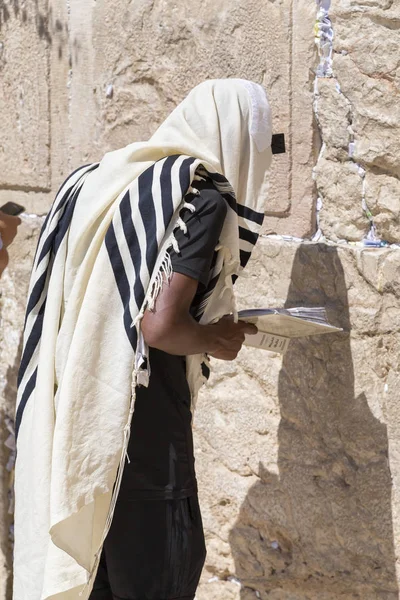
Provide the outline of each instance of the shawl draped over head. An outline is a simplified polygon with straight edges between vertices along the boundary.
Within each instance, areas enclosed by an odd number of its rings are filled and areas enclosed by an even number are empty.
[[[227,202],[228,209],[217,249],[218,255],[197,316],[200,323],[209,323],[232,311],[237,318],[232,283],[248,261],[262,223],[268,188],[268,172],[271,161],[271,114],[263,87],[241,79],[209,80],[195,87],[147,142],[137,142],[105,155],[101,162],[78,169],[62,184],[43,226],[36,251],[29,291],[17,402],[16,425],[17,438],[14,576],[14,600],[70,600],[89,597],[102,546],[112,519],[125,459],[137,384],[147,385],[150,367],[139,323],[146,307],[152,307],[165,278],[172,274],[168,250],[172,247],[179,252],[173,230],[187,227],[180,217],[181,208],[196,209],[190,201],[198,191],[191,185],[200,177],[208,175]],[[198,389],[204,381],[203,356],[187,356],[187,374],[194,412]]]

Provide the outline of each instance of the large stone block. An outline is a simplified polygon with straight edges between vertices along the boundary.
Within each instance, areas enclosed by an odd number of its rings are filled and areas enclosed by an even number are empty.
[[[77,130],[72,133],[80,140],[73,146],[77,157],[99,157],[104,150],[116,148],[140,139],[147,139],[194,85],[207,78],[230,77],[245,77],[266,85],[272,108],[275,132],[285,132],[288,154],[276,156],[272,165],[270,193],[266,211],[271,216],[266,222],[267,230],[305,235],[314,230],[313,203],[313,186],[310,177],[313,161],[313,127],[309,66],[316,58],[311,31],[316,10],[310,3],[301,0],[292,11],[288,0],[281,3],[246,1],[203,2],[201,12],[193,11],[193,5],[187,2],[174,5],[159,1],[140,0],[134,3],[118,2],[119,11],[113,3],[97,2],[95,7],[83,6],[78,2],[71,2],[71,26],[74,43],[79,49],[72,56],[71,108],[79,122],[85,114],[87,139]],[[83,93],[85,110],[82,114]],[[277,220],[273,215],[286,218]]]
[[[51,39],[48,29],[48,19],[47,0],[38,0],[33,3],[22,3],[5,0],[0,5],[0,76],[1,80],[0,93],[1,132],[0,143],[0,186],[11,190],[36,191],[46,191],[50,186],[50,128],[49,67],[48,52]]]
[[[369,171],[366,175],[366,202],[373,216],[378,233],[383,239],[389,242],[397,243],[400,239],[400,179],[383,173],[376,173]]]
[[[390,0],[374,0],[356,3],[345,0],[332,3],[331,12],[334,32],[333,79],[319,81],[320,94],[317,103],[322,142],[326,143],[326,150],[318,164],[317,187],[323,201],[321,216],[322,229],[327,237],[333,239],[361,240],[368,232],[368,222],[365,216],[362,224],[361,194],[353,194],[354,186],[345,191],[349,168],[359,165],[366,171],[365,182],[365,201],[373,216],[379,238],[395,243],[400,240],[399,184],[400,120],[400,66],[398,54],[399,38],[398,32],[399,4]],[[340,171],[344,179],[328,188],[322,183],[328,179],[334,180]],[[325,157],[337,162],[334,166],[331,162],[324,162]],[[359,187],[363,184],[360,176]]]
[[[311,69],[316,59],[312,30],[315,14],[314,4],[301,0],[294,5],[288,0],[277,3],[269,0],[260,4],[254,0],[216,3],[207,0],[199,13],[188,1],[177,5],[161,2],[118,0],[111,2],[82,3],[77,0],[42,0],[29,8],[7,0],[4,14],[11,15],[4,27],[6,38],[1,51],[9,59],[5,62],[4,113],[8,116],[4,129],[4,181],[0,183],[0,203],[10,199],[24,204],[31,213],[45,214],[57,188],[68,173],[81,164],[99,160],[105,152],[150,136],[167,115],[194,85],[207,78],[220,77],[245,77],[265,84],[271,102],[275,132],[285,132],[288,153],[275,157],[271,170],[265,231],[308,236],[315,232],[314,191],[310,175],[314,161]],[[25,58],[25,41],[31,52]]]
[[[362,179],[359,174],[357,165],[350,161],[343,162],[326,159],[322,155],[314,171],[318,190],[323,204],[320,216],[320,226],[325,235],[332,240],[344,239],[350,241],[360,240],[365,236],[368,229],[368,222],[362,207]]]
[[[207,559],[197,600],[268,598],[308,600],[339,599],[397,600],[396,558],[399,551],[399,495],[392,481],[400,470],[398,447],[400,350],[399,322],[400,292],[395,281],[400,270],[400,253],[395,250],[376,251],[308,244],[300,246],[262,239],[250,266],[250,277],[238,282],[239,307],[315,305],[326,306],[332,322],[345,328],[343,333],[292,341],[284,358],[246,347],[235,363],[213,362],[213,374],[199,401],[194,421],[196,462],[208,549]]]

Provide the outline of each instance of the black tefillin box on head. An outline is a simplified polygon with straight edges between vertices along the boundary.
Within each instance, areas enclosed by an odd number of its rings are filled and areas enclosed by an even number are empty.
[[[273,134],[272,137],[271,147],[273,155],[274,154],[278,154],[285,153],[286,151],[285,142],[285,138],[283,133],[278,133],[280,134]]]
[[[272,151],[272,154],[285,154],[286,150],[285,141],[285,134],[283,133],[274,133],[272,137],[271,147]]]

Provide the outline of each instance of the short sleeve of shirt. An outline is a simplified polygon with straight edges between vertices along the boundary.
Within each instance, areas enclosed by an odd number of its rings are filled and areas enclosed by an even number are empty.
[[[226,201],[214,187],[200,189],[200,194],[195,196],[191,202],[197,209],[193,212],[185,208],[180,214],[187,227],[187,234],[180,229],[176,229],[174,233],[179,246],[179,254],[172,250],[170,252],[173,271],[192,277],[205,287],[207,285],[215,248],[218,243],[227,211]]]

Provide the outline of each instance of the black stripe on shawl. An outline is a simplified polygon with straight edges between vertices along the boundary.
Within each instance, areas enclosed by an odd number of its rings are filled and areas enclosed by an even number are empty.
[[[88,173],[94,170],[98,167],[100,163],[88,163],[86,164],[81,166],[75,169],[63,182],[59,188],[57,192],[56,197],[60,192],[61,190],[66,184],[77,172],[86,168],[87,167],[92,167],[85,172]]]
[[[51,208],[50,210],[47,214],[44,222],[41,228],[36,248],[35,253],[33,264],[35,264],[36,258],[37,253],[39,248],[39,244],[43,235],[45,230],[46,230],[51,214]]]
[[[244,268],[247,264],[251,256],[251,252],[243,251],[245,250],[240,250],[240,263],[242,268]]]
[[[145,229],[146,235],[146,262],[150,276],[151,276],[158,253],[157,228],[157,218],[161,217],[156,215],[152,193],[152,187],[154,175],[154,164],[140,175],[138,182],[139,202],[139,209]],[[190,184],[190,166],[196,159],[191,157],[183,160],[179,170],[179,179],[183,197],[186,193]],[[167,192],[164,198],[162,195],[162,200],[166,200],[167,207],[166,211],[163,210],[164,215],[171,207],[172,197],[170,201]],[[176,159],[177,157],[171,157]],[[169,224],[170,218],[167,224]]]
[[[54,212],[50,210],[42,227],[36,249],[35,258],[38,251],[40,240],[51,218],[64,209],[64,213],[60,218],[53,232],[47,237],[35,269],[47,254],[48,263],[45,270],[36,282],[29,297],[25,318],[25,327],[29,315],[38,302],[45,288],[48,276],[51,271],[51,264],[68,230],[78,196],[82,187],[83,183],[78,179],[63,195]],[[33,324],[32,330],[25,344],[18,375],[18,385],[19,387],[41,338],[46,301],[46,297]],[[16,437],[25,407],[36,385],[37,367],[26,385],[17,409],[16,420]],[[63,187],[73,175],[90,165],[86,165],[77,169],[69,175],[60,188],[55,200]],[[99,164],[95,162],[83,175],[98,168]],[[77,187],[71,199],[70,197],[73,186]]]
[[[262,225],[264,218],[264,214],[254,210],[241,204],[236,201],[235,197],[231,194],[220,191],[221,195],[225,198],[231,208],[237,212],[238,216],[245,218],[260,225]],[[224,184],[228,183],[226,178],[222,175],[216,172],[207,174],[217,183]]]
[[[105,238],[105,243],[119,292],[124,308],[124,324],[127,335],[133,349],[136,350],[137,340],[137,333],[135,327],[131,327],[132,319],[129,306],[130,296],[130,285],[125,270],[115,234],[113,224],[111,223],[107,231]]]
[[[25,321],[38,302],[44,289],[47,276],[47,268],[36,282],[34,286],[30,295],[26,311],[26,314]]]
[[[152,193],[152,186],[154,174],[154,164],[139,176],[138,182],[139,204],[139,211],[141,215],[146,235],[146,261],[150,277],[152,272],[152,268],[157,257],[158,248],[157,239],[157,216],[155,211]]]
[[[218,183],[227,184],[227,179],[221,174],[217,172],[209,172],[203,167],[206,174],[212,177],[212,179]]]
[[[68,198],[70,193],[73,188],[79,181],[76,182],[66,190],[53,214],[52,213],[52,206],[49,211],[42,226],[38,241],[37,250],[39,246],[39,243],[46,228],[51,215],[53,218],[64,205]],[[79,170],[84,169],[90,165],[90,162],[89,164],[79,167],[72,172],[65,180],[58,189],[55,199],[56,200],[58,196],[62,189],[66,184]],[[92,171],[96,169],[100,164],[98,163],[91,164],[91,169],[88,169],[87,173]],[[36,259],[36,252],[35,257]]]
[[[140,276],[140,269],[142,258],[142,254],[139,241],[133,224],[129,190],[124,196],[121,202],[119,210],[120,210],[121,220],[124,233],[135,271],[135,281],[133,290],[136,303],[139,308],[141,307],[145,297],[145,293]]]
[[[196,159],[192,157],[183,160],[179,172],[180,188],[181,186],[182,197],[184,197],[188,191],[190,184],[190,166]]]
[[[37,269],[42,260],[48,255],[49,263],[51,258],[55,256],[70,225],[77,199],[79,195],[82,186],[80,186],[74,193],[69,205],[66,201],[69,198],[63,198],[63,204],[66,208],[57,225],[45,241],[36,268]],[[30,313],[37,304],[44,289],[49,269],[48,265],[44,272],[36,282],[29,298],[25,318],[25,326]]]
[[[56,229],[58,230],[54,240],[54,255],[56,255],[61,244],[70,226],[77,200],[82,187],[82,184],[74,193],[69,203],[67,203],[66,208],[62,217],[60,220]]]
[[[64,211],[53,231],[49,234],[42,248],[37,265],[38,266],[45,256],[53,249],[55,254],[56,253],[70,224],[77,199],[81,190],[82,186],[79,186],[74,192],[71,198],[69,198],[70,190],[63,200],[62,206],[58,207],[57,211],[65,207]]]
[[[234,194],[229,192],[225,192],[224,189],[219,186],[219,184],[230,185],[226,178],[222,175],[216,172],[208,172],[203,165],[200,165],[198,169],[199,174],[206,179],[211,179],[215,189],[219,192],[224,199],[232,210],[237,214],[237,202]],[[201,183],[200,189],[205,184]]]
[[[172,196],[172,187],[171,170],[173,165],[176,161],[179,155],[173,155],[166,158],[162,167],[160,177],[160,182],[162,206],[164,223],[164,226],[166,229],[173,215],[174,211]]]
[[[165,228],[167,228],[174,212],[172,193],[172,182],[171,171],[174,164],[180,155],[170,155],[164,161],[160,175],[160,183],[161,193],[164,224]],[[190,166],[196,159],[190,156],[182,162],[179,171],[179,178],[182,194],[185,195],[190,184]],[[141,198],[141,188],[144,192],[145,185],[148,189],[151,193],[150,177],[153,178],[154,174],[154,166],[146,170],[139,178],[139,184],[142,183],[143,187],[139,187],[139,201]]]
[[[37,367],[27,383],[16,413],[15,426],[15,438],[17,439],[22,417],[26,404],[34,389],[36,384],[37,372]]]
[[[237,212],[237,203],[233,195],[232,197],[232,194],[224,193],[221,192],[221,191],[217,190],[222,196],[230,207],[236,214]]]
[[[239,238],[248,242],[254,245],[255,245],[258,239],[259,235],[259,234],[253,232],[243,227],[239,226]]]
[[[238,203],[237,204],[237,215],[246,219],[254,222],[258,224],[258,225],[262,225],[263,223],[264,218],[264,214],[253,210],[248,207],[245,206]]]
[[[20,365],[18,375],[18,380],[17,385],[19,386],[24,376],[32,357],[39,342],[41,337],[43,324],[44,314],[46,303],[45,299],[39,311],[33,326],[30,334],[25,344],[25,345]]]

